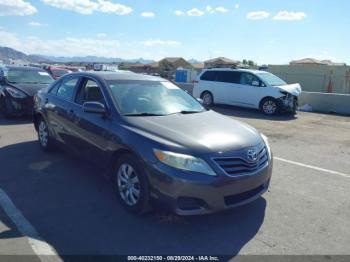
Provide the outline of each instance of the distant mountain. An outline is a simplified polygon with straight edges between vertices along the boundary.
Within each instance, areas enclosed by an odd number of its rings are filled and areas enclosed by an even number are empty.
[[[20,52],[14,49],[6,47],[0,47],[0,60],[1,60],[5,62],[11,59],[14,60],[19,60],[28,61],[28,56],[22,52]]]
[[[16,50],[12,48],[6,47],[0,47],[0,60],[1,60],[5,63],[9,63],[14,60],[23,62],[24,63],[29,63],[46,62],[50,62],[50,60],[48,59],[43,58],[42,56],[34,55],[27,55],[24,53]]]
[[[42,57],[51,61],[59,63],[77,62],[81,62],[102,63],[119,63],[123,62],[134,63],[148,64],[156,62],[153,60],[149,60],[141,58],[137,59],[130,59],[114,58],[100,57],[94,56],[74,57],[62,57],[50,56],[36,55]]]

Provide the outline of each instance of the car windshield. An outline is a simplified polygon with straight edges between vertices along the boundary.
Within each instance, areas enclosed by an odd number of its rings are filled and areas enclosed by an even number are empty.
[[[206,110],[197,100],[175,85],[169,82],[165,81],[106,81],[119,107],[119,109],[123,115],[136,116],[166,115],[178,113],[182,113],[185,114],[202,112]]]
[[[270,86],[280,86],[287,85],[287,83],[278,77],[270,73],[266,72],[262,73],[259,73],[257,74],[261,79],[263,82]]]
[[[9,68],[7,72],[6,71],[6,76],[7,80],[11,83],[42,84],[50,84],[54,81],[50,75],[45,71],[41,70],[37,70],[22,68]]]

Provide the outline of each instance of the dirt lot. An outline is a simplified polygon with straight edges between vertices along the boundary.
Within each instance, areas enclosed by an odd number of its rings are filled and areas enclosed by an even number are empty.
[[[350,118],[346,117],[308,113],[299,113],[296,117],[282,116],[267,118],[257,111],[220,106],[212,108],[223,114],[248,123],[265,133],[269,138],[275,159],[273,177],[270,189],[263,197],[248,205],[226,212],[208,216],[182,217],[156,212],[143,217],[134,216],[124,211],[116,201],[111,185],[99,175],[99,171],[84,162],[61,152],[46,154],[39,149],[33,125],[26,119],[5,120],[0,118],[0,187],[12,202],[14,207],[23,215],[25,230],[30,224],[34,233],[29,236],[23,236],[24,231],[11,221],[11,214],[0,208],[0,254],[33,254],[42,252],[47,247],[59,254],[137,254],[142,255],[171,254],[196,254],[227,255],[232,256],[236,254],[275,254],[314,255],[350,254]],[[35,249],[35,239],[40,239],[42,245]],[[0,203],[4,204],[4,196],[0,196]]]

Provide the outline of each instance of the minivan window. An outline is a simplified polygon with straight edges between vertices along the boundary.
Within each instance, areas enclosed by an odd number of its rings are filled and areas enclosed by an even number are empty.
[[[257,73],[257,74],[263,82],[270,86],[280,86],[287,85],[287,83],[278,77],[272,74],[267,72],[262,72],[264,73]]]
[[[107,83],[120,110],[122,115],[167,115],[177,113],[198,113],[206,110],[197,100],[175,85],[170,82],[164,81],[159,82],[157,81],[143,81],[131,80],[133,81],[109,80]]]
[[[75,87],[78,81],[78,78],[70,78],[67,80],[63,80],[57,90],[57,94],[56,92],[57,97],[60,97],[66,100],[70,101],[73,99]]]
[[[240,80],[240,84],[245,85],[252,85],[253,81],[256,81],[260,83],[261,81],[254,75],[250,73],[242,73],[241,76]]]
[[[207,71],[205,72],[204,72],[202,76],[200,78],[201,80],[208,81],[215,81],[216,77],[216,71]]]
[[[235,71],[217,71],[217,77],[216,81],[228,83],[239,83],[240,79],[240,73]]]

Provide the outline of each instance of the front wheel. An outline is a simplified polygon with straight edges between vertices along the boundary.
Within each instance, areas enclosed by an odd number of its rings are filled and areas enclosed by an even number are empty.
[[[149,190],[148,181],[146,175],[139,162],[134,156],[128,154],[121,157],[118,161],[114,176],[115,185],[117,193],[118,198],[125,209],[133,213],[140,214],[144,213],[148,211],[150,207],[149,202]]]
[[[272,98],[267,98],[263,100],[261,104],[261,109],[264,114],[269,115],[274,115],[278,113],[279,112],[279,108],[278,104],[276,100]]]

